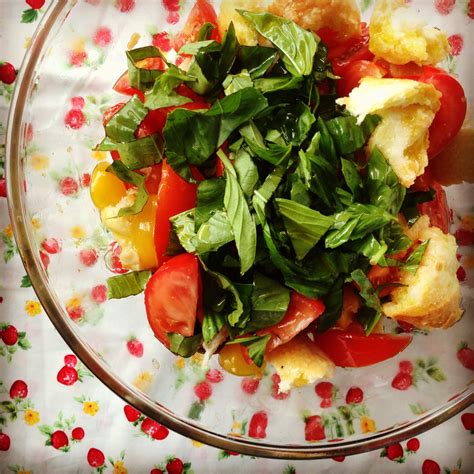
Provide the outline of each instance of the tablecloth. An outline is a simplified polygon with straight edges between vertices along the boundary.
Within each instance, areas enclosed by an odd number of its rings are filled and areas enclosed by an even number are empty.
[[[0,344],[0,471],[20,473],[53,473],[112,472],[116,474],[135,473],[215,473],[219,472],[298,473],[310,472],[395,473],[417,472],[430,473],[444,472],[448,473],[474,472],[473,438],[474,416],[472,408],[417,438],[377,451],[345,458],[299,462],[250,458],[212,448],[172,433],[162,441],[155,440],[141,431],[135,419],[139,416],[80,364],[49,321],[33,290],[22,266],[9,223],[3,173],[5,158],[5,132],[8,110],[14,85],[0,82],[0,326],[3,332]],[[18,68],[31,37],[49,2],[42,0],[0,0],[0,63],[7,62]],[[472,2],[436,1],[439,13],[449,14],[453,8],[462,9],[472,19]],[[62,365],[75,367],[79,376],[77,383],[66,385],[60,379],[68,374],[60,373]],[[134,8],[134,0],[114,0],[117,8],[124,12]],[[54,354],[57,365],[40,364],[41,370],[36,370],[45,353]],[[462,48],[462,37],[450,40],[460,54]],[[131,352],[143,350],[139,346],[129,348]]]

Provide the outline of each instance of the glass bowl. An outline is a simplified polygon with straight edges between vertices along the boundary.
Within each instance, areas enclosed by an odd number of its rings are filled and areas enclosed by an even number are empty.
[[[146,415],[187,437],[233,452],[266,457],[303,459],[355,454],[378,448],[418,434],[446,420],[473,402],[473,390],[468,386],[473,374],[456,359],[461,340],[473,346],[471,274],[463,286],[465,315],[461,321],[448,331],[435,330],[427,334],[416,334],[413,343],[397,357],[364,369],[338,369],[332,382],[334,387],[332,400],[323,408],[313,385],[292,390],[288,397],[273,397],[271,370],[261,379],[255,392],[239,378],[227,374],[219,381],[219,373],[202,370],[198,356],[185,360],[170,354],[154,337],[147,323],[142,294],[123,300],[104,301],[104,283],[115,263],[112,237],[105,230],[90,199],[88,187],[92,168],[106,156],[90,151],[102,138],[101,116],[104,109],[121,100],[111,87],[126,65],[124,51],[133,44],[149,45],[154,34],[161,31],[178,31],[192,6],[190,1],[181,2],[180,17],[165,10],[165,3],[148,1],[130,2],[100,0],[76,1],[59,0],[52,3],[27,52],[14,94],[8,129],[7,168],[9,203],[13,228],[21,256],[36,292],[51,320],[66,342],[88,368],[114,392]],[[433,24],[442,23],[447,32],[463,34],[465,49],[459,57],[451,56],[446,66],[455,68],[472,100],[472,63],[467,18],[460,7],[446,20],[436,13],[432,3],[414,3]],[[472,186],[460,185],[448,188],[448,195],[457,217],[471,212]],[[403,359],[414,365],[413,385],[401,392],[390,385]],[[324,439],[317,442],[305,441],[305,418],[318,415],[324,428]],[[359,386],[365,395],[361,403],[346,404],[346,392],[353,386]],[[131,354],[126,345],[131,338],[143,343],[144,354]],[[214,357],[210,368],[221,369]]]

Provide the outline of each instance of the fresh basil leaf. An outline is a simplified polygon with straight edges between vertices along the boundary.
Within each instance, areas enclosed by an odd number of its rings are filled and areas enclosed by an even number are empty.
[[[190,209],[192,210],[185,211],[170,218],[170,222],[173,230],[177,237],[181,246],[189,253],[194,253],[196,250],[196,246],[195,219],[195,209]]]
[[[107,123],[105,126],[106,135],[112,140],[118,142],[127,142],[135,140],[135,132],[138,127],[149,111],[143,104],[137,96],[133,96]]]
[[[287,19],[266,13],[254,13],[242,10],[237,10],[242,16],[250,22],[259,33],[274,44],[281,53],[283,57],[283,62],[287,70],[294,76],[303,76],[311,74],[313,67],[313,59],[318,45],[319,39],[315,34],[302,28],[295,23]]]
[[[190,55],[194,55],[198,53],[201,48],[205,48],[211,45],[217,49],[218,48],[220,49],[219,43],[213,40],[204,40],[195,42],[192,43],[188,43],[182,46],[179,51],[178,54],[180,55],[185,54]]]
[[[380,151],[375,146],[369,158],[367,169],[367,173],[365,185],[365,190],[370,203],[395,215],[399,212],[405,197],[406,189],[400,184],[396,175],[388,162]]]
[[[203,315],[203,319],[202,330],[204,342],[208,343],[213,340],[220,331],[221,331],[225,324],[225,319],[224,315],[220,313],[215,313],[209,312]]]
[[[357,319],[363,328],[366,335],[369,336],[379,321],[382,315],[382,313],[369,306],[364,306],[360,308],[357,314]]]
[[[387,225],[380,230],[380,240],[386,243],[388,247],[387,254],[394,254],[406,249],[412,244],[412,241],[408,238],[404,232],[403,228],[398,221],[392,221]]]
[[[205,113],[201,113],[183,109],[177,109],[169,114],[163,131],[165,139],[168,163],[187,180],[191,178],[188,164],[200,165],[208,159],[228,137],[231,133],[266,107],[267,101],[260,92],[253,88],[246,88],[217,101],[210,110]]]
[[[214,179],[207,179],[202,181],[198,184],[195,214],[195,220],[196,230],[204,223],[208,221],[215,211],[223,209],[223,201],[226,183],[225,179],[219,178]]]
[[[360,193],[362,186],[362,179],[355,164],[351,161],[345,159],[341,159],[341,170],[345,181],[348,187],[351,191],[354,196],[358,197]]]
[[[327,78],[333,79],[337,77],[332,72],[332,66],[327,56],[328,50],[326,46],[321,42],[319,42],[317,50],[313,60],[313,76],[317,82],[320,82]]]
[[[256,241],[257,239],[255,222],[247,204],[244,193],[238,182],[236,171],[224,153],[220,149],[218,156],[224,164],[226,175],[226,185],[224,199],[224,203],[235,239],[237,250],[241,264],[241,275],[245,274],[252,266],[254,262],[256,253]]]
[[[365,205],[358,203],[354,203],[345,210],[335,215],[334,223],[327,235],[325,241],[326,248],[336,248],[350,240],[355,240],[360,239],[373,232],[383,227],[395,218],[382,209],[372,205]]]
[[[203,340],[203,336],[200,334],[188,337],[183,336],[178,333],[167,333],[167,337],[169,341],[170,345],[170,351],[179,356],[186,358],[190,357],[198,351],[202,344]]]
[[[311,197],[309,192],[306,188],[301,178],[295,173],[290,176],[291,187],[290,194],[291,200],[300,204],[304,206],[311,207]]]
[[[365,142],[365,137],[361,126],[357,125],[357,119],[352,116],[340,116],[324,122],[334,141],[338,154],[346,155],[354,152],[362,147]]]
[[[154,83],[155,79],[163,73],[163,71],[156,69],[151,69],[143,68],[139,66],[140,61],[150,58],[159,58],[164,61],[165,64],[169,65],[165,57],[158,48],[151,46],[143,47],[126,51],[128,67],[128,77],[130,85],[134,88],[144,91]]]
[[[318,332],[322,332],[327,330],[334,326],[340,317],[342,312],[343,302],[344,279],[340,276],[334,283],[328,293],[323,299],[325,306],[325,312],[318,318],[317,323],[318,323],[317,328]]]
[[[244,150],[239,150],[234,156],[234,160],[233,162],[239,183],[246,197],[251,197],[257,185],[259,179],[258,170],[250,155]]]
[[[364,300],[367,307],[374,311],[369,311],[364,315],[365,317],[362,323],[366,334],[369,335],[382,315],[382,307],[376,291],[372,284],[366,275],[360,268],[351,273],[351,278],[358,286],[360,290],[359,294]]]
[[[276,166],[277,166],[285,162],[288,158],[292,149],[292,144],[284,146],[271,143],[267,145],[264,140],[260,132],[254,123],[250,122],[249,124],[240,128],[239,132],[250,149],[256,156]]]
[[[151,275],[151,271],[135,271],[111,277],[106,280],[107,288],[107,299],[118,299],[123,298],[141,293],[144,289]]]
[[[281,107],[274,118],[274,124],[281,132],[286,142],[295,145],[301,145],[306,138],[312,126],[316,119],[307,105],[300,101],[296,101],[295,103]]]
[[[419,217],[420,213],[418,208],[418,204],[431,201],[435,198],[435,191],[432,187],[427,191],[415,191],[407,190],[402,206],[401,211],[406,219],[410,226],[414,224]]]
[[[171,64],[168,69],[155,80],[153,88],[145,93],[145,106],[151,109],[156,109],[166,107],[183,105],[184,104],[193,101],[189,98],[178,94],[174,89],[184,82],[194,81],[195,79],[191,78],[177,67]]]
[[[140,213],[145,206],[148,200],[148,193],[145,184],[145,177],[139,173],[129,170],[120,160],[116,160],[108,167],[106,171],[111,172],[121,180],[137,187],[137,191],[134,204],[132,206],[121,208],[117,216],[120,217],[127,215],[134,215]]]
[[[282,216],[286,230],[290,238],[298,260],[302,260],[307,254],[317,243],[326,232],[334,224],[334,217],[330,216],[326,216],[317,211],[290,200],[280,198],[276,198],[275,201],[279,211]]]
[[[338,164],[337,163],[337,156],[334,141],[324,121],[321,117],[318,117],[317,122],[317,128],[319,133],[318,144],[318,149],[328,161],[334,165]]]
[[[291,90],[296,89],[300,87],[303,81],[302,77],[290,76],[283,76],[279,77],[260,78],[255,80],[254,85],[258,89],[263,93],[275,92],[285,90]]]
[[[361,239],[355,240],[346,244],[349,249],[362,255],[368,258],[371,265],[382,264],[384,263],[384,257],[388,249],[388,245],[384,242],[380,243],[374,236],[375,235],[371,234]]]
[[[226,345],[237,344],[242,344],[248,348],[249,356],[252,360],[258,367],[262,367],[267,344],[271,338],[270,334],[262,336],[252,336],[244,338],[235,339],[227,343]]]
[[[248,71],[243,70],[238,74],[229,74],[225,79],[222,85],[224,89],[225,96],[235,93],[239,90],[254,86],[253,82]]]
[[[198,41],[205,41],[211,39],[212,33],[217,27],[213,23],[209,22],[205,22],[201,27],[198,33],[198,38],[197,36]]]
[[[273,48],[258,46],[241,46],[238,53],[238,65],[240,70],[245,69],[248,71],[252,79],[256,79],[263,76],[271,67],[276,61],[278,57],[278,52]]]
[[[162,161],[163,145],[161,137],[157,134],[157,135],[150,136],[124,143],[117,143],[114,149],[118,151],[121,160],[129,169],[134,170],[151,166]]]
[[[199,228],[193,241],[193,243],[198,254],[202,254],[213,251],[217,251],[219,248],[235,239],[231,224],[227,214],[225,211],[220,210],[214,212],[207,222],[203,223]]]
[[[278,187],[285,173],[286,169],[282,166],[277,166],[272,172],[268,174],[263,184],[258,189],[254,191],[254,195],[252,200],[253,206],[256,212],[259,223],[263,226],[266,222],[265,211],[265,207]]]
[[[407,271],[415,275],[417,271],[425,252],[430,240],[428,239],[420,244],[411,254],[406,261],[402,266],[403,270]]]
[[[280,322],[286,313],[290,300],[290,291],[278,282],[257,272],[254,277],[254,287],[251,300],[252,312],[251,319],[244,329],[246,333],[253,332],[271,326]]]

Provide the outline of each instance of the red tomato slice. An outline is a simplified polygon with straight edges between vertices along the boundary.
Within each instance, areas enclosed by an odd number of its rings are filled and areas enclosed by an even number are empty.
[[[103,118],[102,122],[104,126],[105,128],[105,126],[110,120],[125,104],[124,102],[120,102],[106,109],[103,114]]]
[[[194,332],[198,302],[198,290],[200,277],[198,260],[196,256],[186,253],[173,257],[161,266],[150,278],[145,289],[145,305],[149,323],[156,337],[169,348],[169,343],[166,333],[175,332],[187,337],[192,336]]]
[[[190,13],[183,29],[173,40],[173,48],[178,52],[184,44],[196,41],[197,39],[200,28],[206,23],[212,23],[215,27],[210,38],[219,42],[221,41],[217,26],[217,15],[212,5],[206,0],[197,0]]]
[[[432,181],[429,186],[435,190],[435,198],[431,201],[419,204],[418,207],[420,214],[429,216],[431,225],[440,228],[444,233],[448,234],[451,220],[451,213],[447,203],[445,191],[439,183]]]
[[[366,23],[361,23],[361,32],[360,36],[329,46],[328,51],[328,58],[333,66],[334,73],[338,75],[342,72],[344,68],[354,61],[359,60],[371,60],[375,57],[369,50],[369,31]]]
[[[379,291],[379,296],[382,297],[386,296],[392,292],[395,287],[390,285],[399,281],[400,279],[400,271],[398,267],[382,267],[378,265],[373,265],[370,269],[367,276],[370,281],[375,289],[383,285],[383,288]]]
[[[310,298],[294,291],[290,295],[290,302],[286,313],[282,320],[277,324],[258,332],[258,334],[271,334],[272,338],[267,345],[267,351],[270,351],[294,338],[298,334],[305,329],[324,312],[325,308],[323,301],[319,299]]]
[[[159,163],[140,170],[145,176],[145,186],[149,194],[157,194],[159,186],[161,180],[162,170],[162,163]]]
[[[368,76],[380,78],[383,77],[384,73],[377,65],[370,61],[364,60],[356,60],[347,65],[340,73],[341,79],[336,82],[336,86],[339,97],[346,97],[352,90],[358,86],[361,79]]]
[[[352,325],[346,330],[342,330],[334,328],[321,333],[314,333],[314,343],[319,348],[333,361],[336,366],[345,367],[361,367],[375,364],[395,356],[406,348],[412,340],[412,336],[407,334],[394,335],[388,334],[372,334],[366,337],[360,329],[356,331]]]
[[[128,76],[128,72],[124,72],[114,85],[113,88],[116,92],[130,96],[137,95],[143,103],[144,100],[144,93],[138,89],[131,87]]]
[[[170,165],[169,166],[165,159],[162,163],[162,173],[158,191],[157,211],[156,216],[154,234],[155,248],[159,266],[171,258],[165,255],[169,241],[170,225],[169,219],[173,216],[190,209],[196,207],[197,184],[188,182],[176,173]],[[196,169],[197,174],[196,179],[203,178]]]
[[[431,159],[437,155],[447,147],[454,139],[458,133],[465,119],[467,108],[467,103],[463,88],[459,82],[453,77],[434,68],[426,68],[423,74],[419,77],[419,81],[431,84],[442,94],[440,101],[441,105],[429,129],[429,139],[430,143],[427,156]]]

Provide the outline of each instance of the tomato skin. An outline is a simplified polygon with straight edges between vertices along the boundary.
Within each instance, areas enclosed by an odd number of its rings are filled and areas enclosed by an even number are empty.
[[[391,293],[396,286],[388,286],[391,284],[398,282],[400,279],[400,271],[398,267],[382,267],[378,265],[373,265],[370,269],[367,276],[370,281],[375,289],[384,284],[384,286],[379,293],[379,297],[384,297]]]
[[[366,23],[361,23],[361,33],[359,37],[351,38],[342,42],[334,41],[334,44],[330,44],[328,50],[328,58],[332,65],[334,73],[338,75],[352,62],[358,60],[366,60],[371,61],[375,56],[369,51],[369,31]]]
[[[334,328],[321,333],[314,333],[314,343],[319,348],[333,361],[336,366],[345,367],[361,367],[375,364],[395,356],[407,347],[412,340],[412,336],[407,334],[392,335],[390,334],[371,334],[366,337],[361,328],[356,330],[353,324],[346,330],[342,330]]]
[[[336,88],[339,96],[342,97],[348,96],[351,91],[358,86],[361,79],[368,76],[380,78],[383,77],[384,73],[379,66],[370,61],[364,60],[355,60],[346,66],[340,73],[341,79],[336,82]]]
[[[106,109],[103,114],[103,119],[102,121],[104,128],[106,125],[110,120],[125,104],[124,102],[120,102]]]
[[[165,255],[169,241],[170,225],[169,219],[173,216],[190,209],[196,207],[197,184],[188,182],[178,175],[168,163],[165,159],[162,163],[162,172],[161,179],[158,190],[158,199],[154,233],[155,247],[159,266],[171,258]]]
[[[442,72],[438,72],[437,68],[426,68],[418,80],[421,82],[432,84],[442,95],[440,99],[440,108],[437,112],[433,121],[429,129],[429,139],[428,158],[431,159],[437,155],[447,147],[454,139],[461,128],[465,118],[467,109],[467,101],[461,84],[453,77],[448,74]]]
[[[115,91],[122,94],[132,96],[137,95],[143,103],[144,100],[144,93],[138,89],[131,87],[128,76],[128,72],[124,72],[116,82],[113,87]]]
[[[442,230],[445,234],[449,233],[449,229],[451,220],[450,211],[447,202],[445,191],[439,183],[432,181],[429,186],[435,190],[435,198],[431,201],[419,204],[418,207],[420,214],[427,215],[430,219],[431,226],[435,226]]]
[[[197,41],[199,30],[206,23],[212,23],[215,27],[211,35],[211,39],[221,43],[221,38],[217,26],[217,15],[212,5],[206,0],[197,0],[190,12],[184,28],[173,40],[173,48],[178,52],[184,44],[191,42]]]
[[[155,335],[165,346],[169,347],[167,333],[175,332],[187,337],[193,336],[198,303],[198,291],[200,276],[198,259],[194,255],[186,253],[175,256],[162,265],[152,276],[145,287],[145,306],[149,323]]]
[[[267,351],[269,352],[282,344],[286,343],[306,328],[324,312],[325,306],[322,300],[307,297],[292,290],[290,298],[290,302],[286,313],[281,321],[275,325],[264,329],[258,332],[258,334],[271,334],[272,338],[267,345]]]

